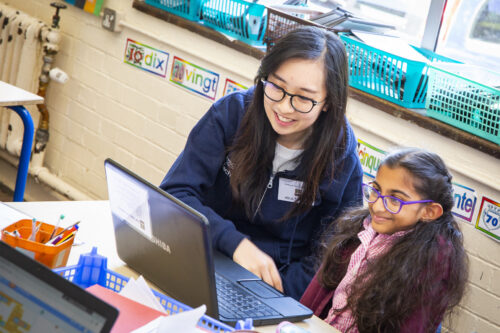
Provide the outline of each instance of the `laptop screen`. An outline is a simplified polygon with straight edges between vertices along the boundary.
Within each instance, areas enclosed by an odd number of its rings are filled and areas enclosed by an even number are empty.
[[[161,289],[172,298],[194,307],[205,304],[209,315],[216,317],[217,311],[215,288],[215,281],[208,222],[205,217],[180,201],[112,160],[107,158],[105,165],[108,192],[114,227],[118,255],[129,266]]]
[[[15,332],[105,332],[109,330],[117,315],[117,311],[106,304],[103,311],[102,302],[67,280],[20,253],[4,243],[0,241],[0,331]]]

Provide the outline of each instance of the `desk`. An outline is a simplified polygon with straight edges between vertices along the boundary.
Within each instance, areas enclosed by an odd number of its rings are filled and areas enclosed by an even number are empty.
[[[24,193],[28,171],[34,132],[34,125],[30,113],[25,109],[23,105],[40,104],[44,102],[43,98],[39,96],[1,81],[0,82],[0,106],[8,107],[16,112],[22,119],[24,127],[23,141],[15,187],[14,197],[14,201],[23,201]]]
[[[98,246],[98,253],[108,258],[108,268],[123,275],[137,277],[137,273],[128,268],[125,264],[118,256],[116,251],[114,234],[110,210],[108,201],[53,201],[49,202],[11,202],[6,204],[32,217],[35,217],[41,221],[55,224],[61,214],[65,214],[64,225],[80,220],[78,235],[68,260],[68,265],[76,264],[80,254],[90,252],[93,246]],[[313,333],[330,332],[340,332],[333,328],[317,317],[313,317],[297,324]],[[258,332],[267,333],[275,333],[275,326],[262,326],[257,328]],[[100,232],[94,232],[97,228]],[[0,225],[1,229],[5,225]]]

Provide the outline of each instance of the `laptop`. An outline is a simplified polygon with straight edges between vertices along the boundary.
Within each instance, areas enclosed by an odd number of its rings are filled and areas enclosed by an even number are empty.
[[[0,332],[26,332],[30,331],[44,333],[65,332],[84,332],[93,333],[110,331],[118,315],[118,310],[34,260],[5,243],[0,241]]]
[[[106,159],[105,166],[108,192],[114,227],[118,256],[131,267],[160,288],[171,297],[191,307],[206,305],[208,315],[232,326],[240,319],[252,318],[255,326],[273,324],[283,321],[299,321],[311,317],[313,312],[292,298],[284,295],[226,256],[212,248],[209,230],[210,225],[206,217],[166,192],[148,182],[111,159]]]

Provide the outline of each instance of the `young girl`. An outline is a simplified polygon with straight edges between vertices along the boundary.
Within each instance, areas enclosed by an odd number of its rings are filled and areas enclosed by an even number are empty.
[[[184,150],[159,186],[205,215],[209,220],[213,246],[278,289],[297,299],[301,296],[315,272],[311,264],[313,250],[319,245],[319,239],[326,226],[325,217],[337,216],[343,208],[362,203],[361,190],[362,172],[356,151],[356,139],[345,117],[348,81],[346,52],[342,43],[333,33],[310,27],[293,31],[279,41],[262,60],[255,81],[255,86],[246,91],[232,93],[216,102],[191,131]]]
[[[442,160],[435,154],[415,148],[409,148],[389,154],[381,164],[374,181],[363,185],[363,197],[368,203],[368,208],[353,210],[341,217],[334,225],[335,233],[325,247],[324,258],[321,266],[302,297],[301,302],[312,309],[315,314],[343,332],[435,332],[445,313],[457,305],[462,296],[467,275],[466,257],[462,242],[462,235],[451,213],[453,203],[451,177]]]

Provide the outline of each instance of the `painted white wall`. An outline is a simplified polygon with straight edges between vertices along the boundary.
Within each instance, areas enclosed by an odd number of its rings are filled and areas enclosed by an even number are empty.
[[[119,18],[143,33],[126,27],[120,34],[101,29],[101,19],[72,6],[60,11],[62,38],[54,67],[59,67],[71,77],[65,86],[52,81],[48,89],[46,99],[50,114],[50,140],[46,155],[45,165],[55,174],[93,198],[107,198],[102,161],[108,156],[124,164],[154,183],[159,183],[168,169],[182,149],[189,131],[213,102],[169,82],[170,66],[166,78],[157,76],[124,63],[125,46],[128,38],[169,53],[171,63],[174,55],[220,74],[218,98],[222,93],[226,77],[248,86],[252,83],[258,64],[258,60],[180,28],[144,14],[132,8],[132,1],[107,0],[105,5],[120,12]],[[18,0],[8,2],[12,6],[50,23],[55,9],[49,6],[51,1]]]
[[[158,185],[164,175],[182,149],[190,130],[213,102],[169,82],[170,68],[165,79],[124,63],[125,46],[127,38],[170,53],[169,67],[174,55],[220,74],[218,98],[222,95],[225,79],[229,78],[245,85],[250,85],[258,67],[258,60],[173,25],[144,14],[132,8],[132,0],[106,0],[105,5],[119,12],[119,19],[127,23],[122,32],[114,33],[102,29],[99,18],[71,6],[61,12],[62,42],[54,65],[67,72],[71,79],[64,86],[51,81],[46,99],[50,113],[50,137],[46,157],[46,166],[63,180],[95,199],[107,198],[103,166],[104,158],[111,157]],[[386,151],[397,145],[419,146],[439,153],[445,160],[455,177],[454,181],[477,190],[476,216],[483,195],[500,201],[500,165],[497,159],[351,99],[348,106],[348,116],[358,138]],[[468,293],[453,324],[453,332],[499,332],[500,325],[500,244],[482,234],[466,222],[462,223],[471,271]],[[52,0],[10,0],[8,4],[50,23],[54,11],[49,5]]]

